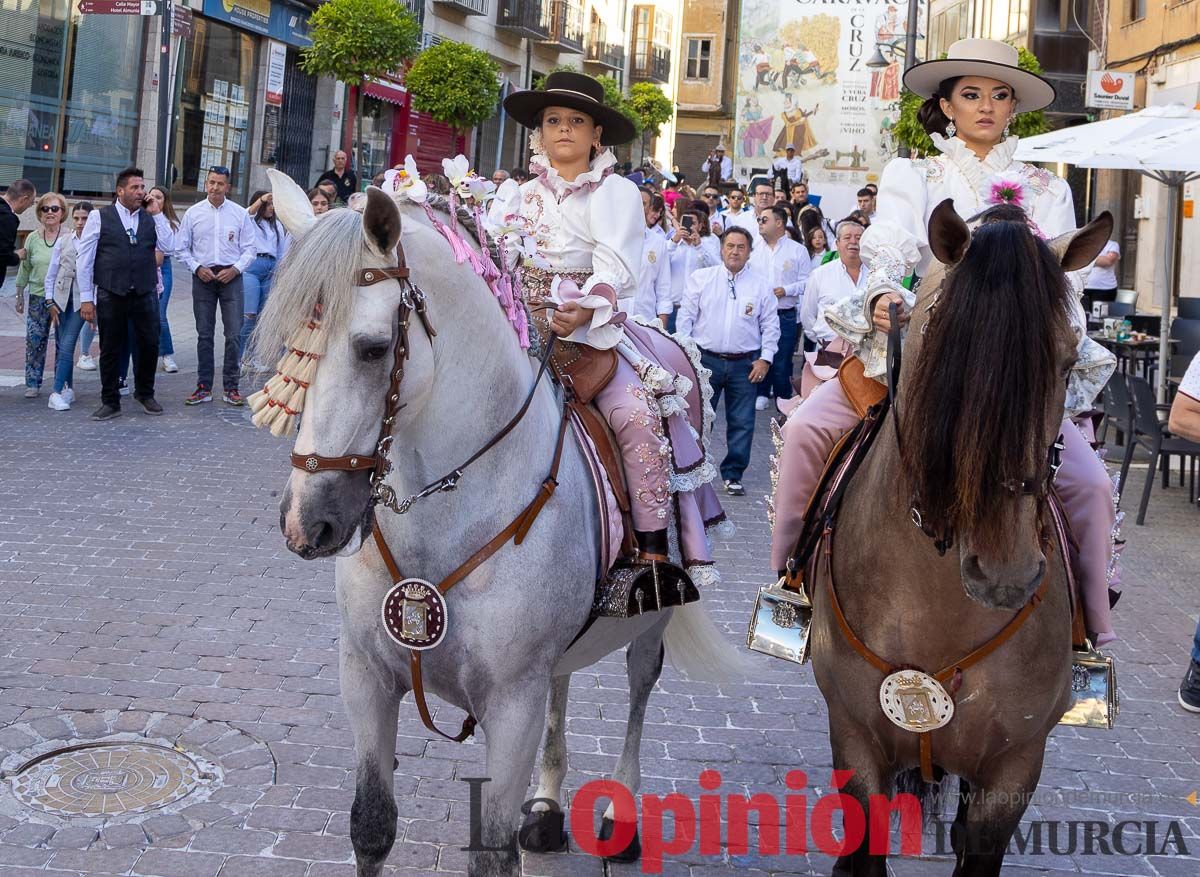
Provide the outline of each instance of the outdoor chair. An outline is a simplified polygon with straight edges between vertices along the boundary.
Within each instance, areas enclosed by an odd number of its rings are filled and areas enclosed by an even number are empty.
[[[1127,303],[1115,301],[1108,304],[1108,317],[1127,317],[1132,315],[1135,310],[1135,305],[1131,303]]]
[[[1200,320],[1200,297],[1182,297],[1178,300],[1177,309],[1177,317],[1187,319]]]
[[[1132,398],[1134,416],[1121,468],[1121,487],[1123,488],[1136,447],[1140,445],[1150,452],[1149,466],[1136,520],[1137,525],[1143,525],[1158,465],[1163,465],[1164,488],[1169,483],[1170,457],[1176,455],[1187,461],[1191,479],[1188,496],[1194,496],[1197,464],[1200,459],[1200,444],[1173,436],[1159,417],[1169,411],[1169,406],[1158,405],[1151,385],[1144,379],[1126,375],[1126,382]]]
[[[1101,400],[1104,416],[1097,433],[1096,440],[1102,444],[1107,444],[1107,435],[1111,423],[1116,433],[1115,445],[1127,444],[1133,431],[1133,412],[1131,400],[1123,371],[1115,371],[1102,391]],[[1120,490],[1124,489],[1124,478],[1121,479]]]

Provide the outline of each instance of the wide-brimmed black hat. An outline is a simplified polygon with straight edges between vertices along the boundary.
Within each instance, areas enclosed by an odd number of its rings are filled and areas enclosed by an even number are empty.
[[[602,126],[601,143],[607,146],[627,143],[636,136],[635,127],[628,117],[603,103],[604,88],[598,80],[585,74],[565,71],[549,73],[542,89],[515,92],[505,99],[503,105],[506,112],[521,125],[531,129],[539,127],[537,117],[542,110],[550,106],[561,106],[579,110],[591,116],[597,125]]]

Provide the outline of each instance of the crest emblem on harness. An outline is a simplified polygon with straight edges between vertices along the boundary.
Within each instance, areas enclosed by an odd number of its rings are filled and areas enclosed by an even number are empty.
[[[389,636],[400,645],[413,650],[425,650],[437,646],[443,640],[447,627],[447,605],[441,592],[426,580],[410,578],[399,582],[390,590],[383,601],[382,616],[385,628]]]
[[[914,670],[901,670],[891,674],[884,679],[880,691],[880,703],[884,713],[895,725],[910,731],[920,733],[943,727],[952,719],[954,712],[954,701],[939,682],[928,674]]]

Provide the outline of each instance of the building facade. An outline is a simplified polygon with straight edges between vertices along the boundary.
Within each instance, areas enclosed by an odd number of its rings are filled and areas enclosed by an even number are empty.
[[[681,26],[679,78],[676,92],[677,114],[673,161],[689,180],[701,181],[701,166],[714,147],[721,143],[725,145],[731,158],[736,77],[736,51],[740,3],[723,0],[684,0]]]

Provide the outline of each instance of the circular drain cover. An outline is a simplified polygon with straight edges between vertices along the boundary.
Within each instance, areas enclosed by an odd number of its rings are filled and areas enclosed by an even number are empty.
[[[102,817],[141,813],[170,805],[189,794],[204,780],[211,779],[183,752],[145,742],[90,744],[55,750],[29,762],[14,772],[11,779],[15,796],[26,805],[59,816]]]

